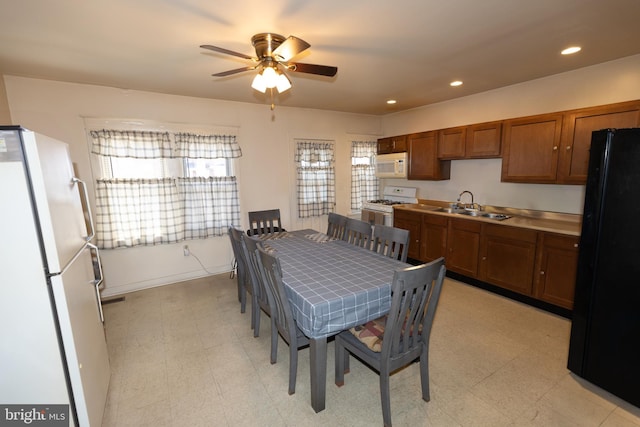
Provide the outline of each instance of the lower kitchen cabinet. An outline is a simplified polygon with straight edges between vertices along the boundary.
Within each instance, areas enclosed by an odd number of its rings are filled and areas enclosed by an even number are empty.
[[[573,308],[574,295],[579,247],[579,237],[562,235],[550,233],[540,233],[541,237],[538,252],[538,260],[536,268],[537,274],[535,281],[535,297],[546,302],[569,309]]]
[[[489,223],[475,220],[401,209],[395,209],[394,214],[394,226],[409,230],[410,234],[409,257],[425,263],[445,256],[447,270],[492,285],[547,303],[570,310],[572,310],[577,266],[579,237]]]
[[[420,259],[420,251],[421,247],[420,243],[421,229],[421,214],[405,210],[394,210],[394,227],[401,228],[409,231],[409,242],[408,257],[416,260]]]
[[[480,236],[482,223],[476,221],[464,219],[450,218],[449,220],[447,236],[447,246],[446,267],[450,270],[475,279],[478,275],[478,257],[480,245]]]
[[[443,216],[424,214],[422,216],[420,246],[420,258],[422,261],[429,262],[442,257],[446,258],[447,252],[447,238],[448,218]]]
[[[537,231],[522,228],[506,227],[498,225],[485,224],[483,228],[480,252],[481,256],[479,279],[492,284],[526,295],[532,295],[533,274],[535,265],[536,253]]]

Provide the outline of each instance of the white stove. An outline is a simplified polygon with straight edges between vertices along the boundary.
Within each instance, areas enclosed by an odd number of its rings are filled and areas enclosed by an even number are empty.
[[[408,187],[386,186],[383,191],[383,198],[369,201],[363,203],[362,212],[362,220],[375,224],[381,224],[393,226],[393,206],[400,204],[413,204],[417,203],[417,189],[412,187]]]

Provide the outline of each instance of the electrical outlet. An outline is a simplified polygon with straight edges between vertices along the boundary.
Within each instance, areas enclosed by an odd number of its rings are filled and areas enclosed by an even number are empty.
[[[183,253],[185,257],[190,256],[190,250],[188,246],[189,245],[184,245],[183,248]]]

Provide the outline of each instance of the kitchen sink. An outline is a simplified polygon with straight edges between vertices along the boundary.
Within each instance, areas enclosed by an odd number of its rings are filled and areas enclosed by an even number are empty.
[[[460,212],[455,212],[461,215],[465,215],[469,216],[486,218],[490,219],[499,220],[504,220],[510,218],[510,216],[502,214],[496,213],[492,213],[480,211],[467,211],[467,210]]]
[[[454,214],[464,215],[468,216],[485,218],[490,219],[501,221],[507,219],[512,217],[504,214],[497,213],[487,212],[475,210],[469,210],[457,208],[448,208],[441,207],[433,210],[433,211]]]

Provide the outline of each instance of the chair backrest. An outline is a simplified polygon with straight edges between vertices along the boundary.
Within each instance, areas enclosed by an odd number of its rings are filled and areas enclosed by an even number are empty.
[[[265,288],[266,286],[260,272],[256,252],[257,249],[262,247],[261,243],[243,233],[242,240],[242,249],[245,256],[252,285],[252,290],[258,301],[261,307],[269,307],[269,302]]]
[[[382,225],[374,225],[371,250],[391,258],[406,262],[408,253],[409,239],[409,232],[408,230]]]
[[[354,218],[348,218],[348,219],[343,240],[355,245],[369,249],[370,248],[372,233],[372,228],[371,224]]]
[[[242,237],[245,233],[237,228],[229,226],[228,232],[237,266],[237,279],[239,283],[246,285],[249,283],[248,280],[249,278],[247,268],[248,270],[247,261],[245,255],[242,249]]]
[[[385,327],[381,352],[381,357],[391,360],[407,357],[417,357],[423,349],[423,345],[428,346],[432,325],[446,271],[443,257],[429,263],[394,271],[392,287],[392,301]]]
[[[260,271],[262,275],[270,305],[271,316],[275,323],[278,330],[285,340],[292,346],[297,348],[297,331],[290,304],[288,300],[282,279],[282,271],[279,259],[275,256],[271,255],[262,248],[258,248],[256,252]]]
[[[332,212],[328,214],[328,219],[327,236],[342,240],[344,236],[345,231],[348,220],[348,217]]]
[[[247,232],[248,235],[255,235],[270,234],[285,230],[282,228],[281,224],[280,209],[270,209],[272,210],[253,211],[248,213],[249,219],[249,229]]]

